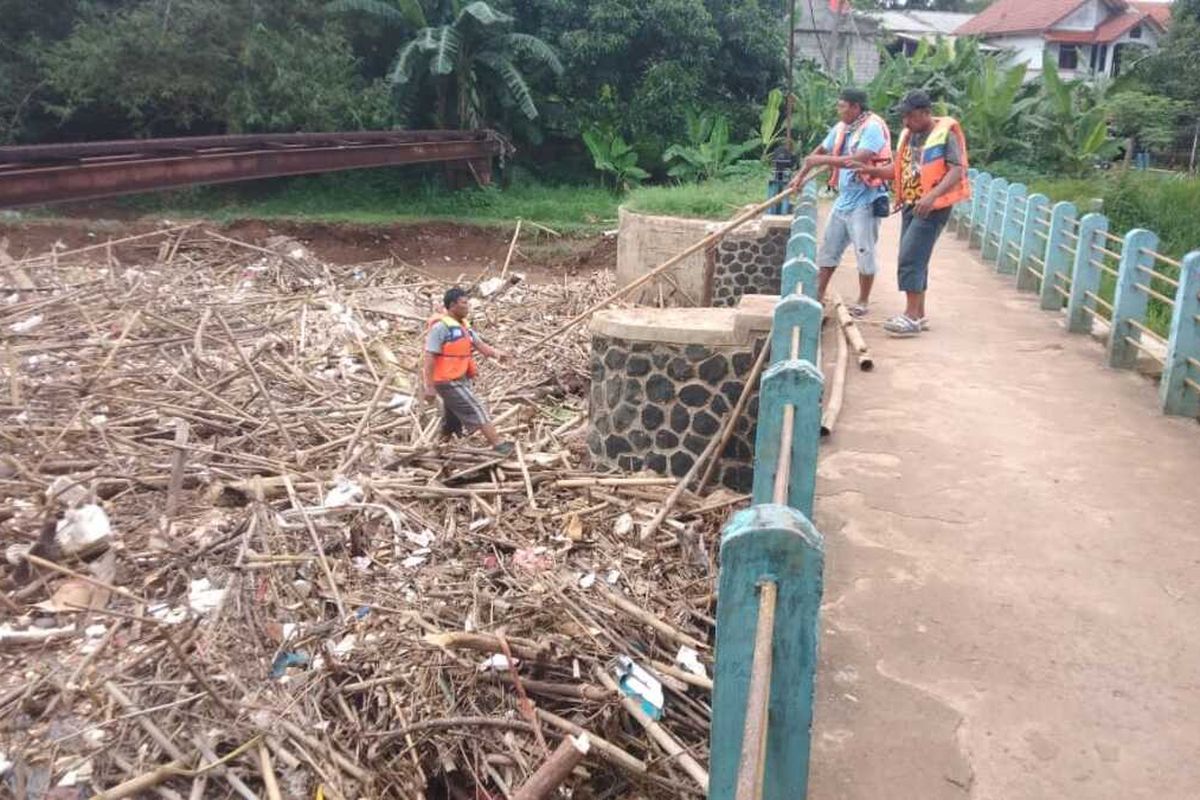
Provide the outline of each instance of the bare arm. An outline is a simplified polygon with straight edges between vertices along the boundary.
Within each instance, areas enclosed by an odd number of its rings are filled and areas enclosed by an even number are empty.
[[[827,149],[822,145],[819,145],[803,160],[801,168],[795,176],[789,186],[792,191],[797,191],[807,181],[809,176],[813,173],[818,165],[814,160],[826,158]]]
[[[492,347],[476,334],[473,339],[474,348],[482,355],[488,358],[492,358],[502,361],[509,359],[509,354],[505,351]]]
[[[422,368],[422,375],[424,391],[427,397],[432,397],[435,392],[433,376],[435,354],[427,351],[424,354]]]

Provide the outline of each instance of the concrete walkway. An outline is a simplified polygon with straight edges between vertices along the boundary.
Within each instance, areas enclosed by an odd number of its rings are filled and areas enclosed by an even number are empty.
[[[882,236],[883,267],[866,335],[877,358],[874,373],[851,373],[839,429],[824,446],[819,476],[816,522],[827,538],[826,587],[810,797],[814,800],[1052,800],[1193,800],[1200,797],[1200,424],[1159,415],[1155,385],[1142,376],[1106,369],[1101,345],[1087,337],[1065,334],[1059,315],[1047,313],[948,233],[935,252],[928,308],[934,329],[914,340],[890,340],[877,325],[903,307],[894,283],[899,221],[893,218]],[[836,280],[847,300],[855,295],[851,257]]]

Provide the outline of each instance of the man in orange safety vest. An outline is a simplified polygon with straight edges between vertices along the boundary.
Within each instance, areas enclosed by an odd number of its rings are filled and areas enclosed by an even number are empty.
[[[890,179],[894,182],[895,202],[902,212],[901,240],[898,257],[898,286],[906,295],[906,311],[886,321],[883,328],[894,337],[913,337],[930,328],[925,306],[929,264],[933,249],[950,216],[953,205],[970,197],[967,144],[959,122],[951,117],[933,116],[931,97],[920,90],[908,93],[896,109],[905,124],[894,163],[886,166],[865,166],[860,171],[865,176]]]
[[[432,318],[427,328],[423,369],[424,394],[427,399],[441,397],[443,409],[442,433],[444,438],[479,430],[499,455],[509,455],[515,450],[512,443],[502,441],[483,404],[472,389],[471,382],[477,373],[474,352],[503,361],[509,359],[509,354],[486,343],[472,328],[468,320],[470,309],[468,293],[459,287],[453,287],[444,294],[443,303],[446,313]]]
[[[831,172],[829,186],[837,190],[838,196],[825,223],[825,231],[817,254],[818,280],[818,299],[823,301],[827,287],[847,246],[853,246],[859,275],[859,292],[857,301],[848,308],[852,316],[865,317],[878,265],[876,250],[881,219],[889,214],[886,179],[859,174],[858,168],[862,163],[891,162],[891,134],[885,121],[869,110],[867,93],[855,88],[846,88],[840,92],[837,104],[838,121],[829,131],[823,142],[805,159],[790,187],[798,191],[812,174],[827,166]]]

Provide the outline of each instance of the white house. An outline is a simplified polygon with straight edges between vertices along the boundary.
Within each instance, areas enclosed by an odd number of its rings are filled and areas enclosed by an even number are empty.
[[[1046,52],[1055,58],[1063,77],[1112,76],[1119,74],[1123,65],[1146,49],[1154,49],[1169,25],[1170,3],[1128,2],[1124,0],[995,0],[997,1],[959,27],[955,32],[959,36],[976,36],[989,45],[1012,52],[1016,61],[1028,64],[1030,75],[1040,73]]]

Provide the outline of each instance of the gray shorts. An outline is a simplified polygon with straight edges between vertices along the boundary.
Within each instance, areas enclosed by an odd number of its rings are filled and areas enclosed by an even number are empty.
[[[898,275],[899,289],[905,292],[922,293],[926,291],[928,282],[928,269],[933,249],[950,216],[951,209],[947,208],[934,211],[924,218],[917,216],[911,206],[906,206],[902,213],[902,228],[898,262]]]
[[[458,426],[454,425],[455,420],[459,423],[464,432],[469,433],[479,429],[489,421],[487,412],[483,404],[474,393],[468,381],[464,380],[455,381],[435,384],[435,388],[442,401],[444,415],[443,430],[457,433]]]
[[[846,211],[832,210],[826,224],[826,230],[817,257],[817,266],[824,268],[837,267],[847,246],[853,244],[859,273],[863,275],[874,275],[877,271],[876,245],[879,237],[880,218],[875,216],[871,203]]]

